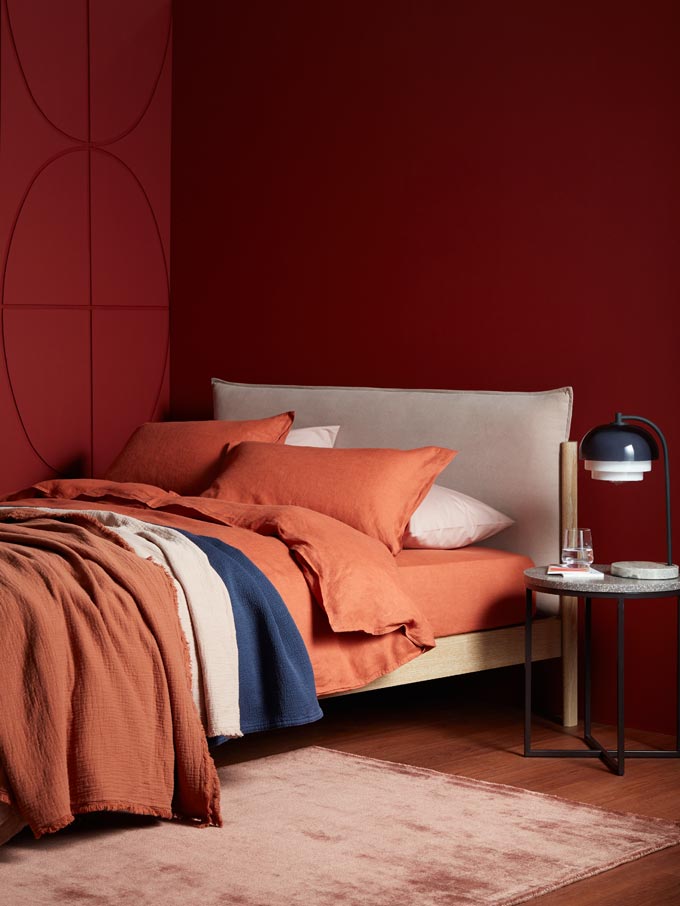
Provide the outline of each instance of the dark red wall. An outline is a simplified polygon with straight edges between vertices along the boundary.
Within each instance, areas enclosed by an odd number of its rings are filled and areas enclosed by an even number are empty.
[[[616,408],[657,419],[666,429],[680,488],[680,373],[677,355],[680,290],[680,8],[676,2],[511,3],[392,0],[241,0],[176,0],[173,130],[173,227],[172,406],[177,416],[210,415],[210,376],[237,380],[415,387],[541,389],[573,384],[576,402],[572,437],[612,417]],[[581,523],[592,526],[599,560],[664,557],[661,474],[659,470],[637,487],[581,482]],[[675,618],[671,601],[628,607],[628,725],[672,731]],[[612,607],[596,605],[596,717],[612,720]]]
[[[105,468],[140,421],[162,415],[168,403],[169,315],[171,0],[118,0],[114,3],[74,0],[2,0],[0,7],[0,385],[0,493],[55,474],[98,474]]]

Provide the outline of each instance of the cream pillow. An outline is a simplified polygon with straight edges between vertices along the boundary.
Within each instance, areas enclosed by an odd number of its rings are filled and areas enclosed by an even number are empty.
[[[335,426],[324,426],[304,428],[293,428],[289,433],[286,439],[285,443],[289,445],[314,447],[323,448],[333,448],[340,426]]]
[[[491,537],[514,523],[512,519],[480,501],[457,491],[434,484],[412,516],[403,539],[403,547],[413,549],[454,549],[463,547]]]

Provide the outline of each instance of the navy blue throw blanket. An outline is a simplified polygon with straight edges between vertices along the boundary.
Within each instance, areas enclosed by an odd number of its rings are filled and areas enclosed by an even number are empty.
[[[308,653],[296,625],[280,595],[266,576],[239,550],[217,539],[182,531],[184,535],[206,554],[210,563],[227,587],[232,604],[239,658],[239,700],[242,733],[311,723],[323,716],[317,700],[313,672]],[[227,737],[217,737],[210,740],[211,745],[221,744]]]

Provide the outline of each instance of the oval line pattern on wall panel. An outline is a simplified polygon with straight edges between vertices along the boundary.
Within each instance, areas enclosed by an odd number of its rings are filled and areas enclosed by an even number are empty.
[[[90,7],[90,94],[91,100],[90,141],[98,146],[107,146],[119,141],[132,132],[148,111],[160,83],[170,46],[172,26],[171,7],[167,0],[116,0],[116,2],[92,3]]]
[[[140,195],[144,202],[150,216],[162,261],[165,284],[164,300],[167,305],[169,301],[169,267],[159,223],[149,197],[142,183],[130,166],[120,157],[108,149],[100,148],[93,148],[92,153],[96,156],[101,156],[116,163],[126,174],[130,176],[133,183],[139,191]]]
[[[21,0],[17,3],[4,0],[7,33],[23,83],[35,108],[49,125],[63,136],[74,142],[85,143],[89,140],[88,82],[89,56],[88,36],[89,24],[83,0],[31,0],[30,4]],[[81,120],[82,132],[59,125],[40,102],[27,74],[25,57],[30,55],[44,78],[43,91],[54,92],[50,101],[61,108],[56,115],[65,116],[70,102],[72,118]],[[78,77],[75,64],[79,53],[82,57],[82,74]],[[57,33],[62,40],[54,40]],[[68,39],[73,42],[69,47]],[[22,32],[18,39],[17,32]],[[24,51],[22,56],[20,45]]]
[[[89,379],[90,364],[89,347],[89,308],[61,309],[53,306],[45,309],[18,306],[4,311],[3,328],[7,368],[11,375],[12,392],[18,404],[18,411],[30,445],[43,462],[49,458],[50,469],[61,473],[83,472],[89,468],[91,389]]]
[[[38,93],[30,78],[20,49],[21,41],[17,40],[16,28],[12,21],[17,17],[17,9],[30,13],[29,21],[38,21],[41,32],[45,30],[44,18],[37,13],[35,0],[30,4],[15,6],[15,0],[4,0],[7,20],[7,31],[23,82],[35,108],[49,125],[59,133],[71,141],[84,144],[91,142],[99,146],[107,146],[116,143],[134,131],[143,119],[154,99],[170,50],[172,34],[172,20],[169,3],[164,4],[167,8],[167,16],[164,25],[163,49],[147,94],[138,109],[138,113],[132,116],[127,125],[111,136],[94,140],[91,131],[92,110],[86,109],[91,100],[90,15],[90,4],[87,2],[87,17],[86,76],[86,93],[85,105],[86,125],[81,136],[58,124],[55,117],[50,115],[38,98]],[[63,5],[63,0],[44,0],[47,10],[60,10]],[[77,7],[82,8],[82,0]]]
[[[26,422],[12,375],[11,358],[8,347],[5,312],[8,307],[25,307],[20,301],[7,298],[8,277],[16,235],[25,208],[35,187],[40,185],[41,177],[60,161],[69,156],[76,154],[83,154],[84,149],[80,146],[62,151],[54,155],[45,162],[34,175],[27,187],[20,201],[10,228],[2,270],[2,279],[0,289],[0,339],[2,343],[7,380],[10,392],[22,430],[29,445],[40,461],[52,471],[59,471],[49,460],[49,454],[40,451],[32,438]],[[90,301],[88,285],[90,276],[88,272],[84,289],[87,294],[79,305],[75,303],[76,307],[89,308]],[[46,308],[59,309],[60,305],[43,302]],[[85,267],[89,273],[89,260],[86,260]],[[87,259],[87,248],[83,248],[83,252]],[[42,304],[37,300],[33,300],[33,304]],[[87,211],[83,210],[83,216],[87,217]],[[83,352],[89,357],[89,349]],[[33,262],[26,262],[28,267]],[[20,275],[17,281],[22,281]]]
[[[93,348],[94,354],[93,393],[97,403],[94,409],[95,429],[94,433],[93,472],[95,477],[100,477],[116,456],[134,430],[153,415],[165,381],[169,334],[168,310],[154,309],[128,309],[124,311],[94,307],[92,311],[93,323]],[[160,374],[160,384],[155,385]]]
[[[0,109],[0,130],[15,139],[10,153],[0,143],[0,220],[5,259],[0,262],[0,341],[4,359],[5,400],[15,408],[21,433],[40,464],[55,473],[71,462],[88,462],[91,474],[95,445],[102,460],[128,438],[116,436],[112,424],[97,445],[94,425],[107,425],[105,398],[98,414],[93,381],[96,354],[125,366],[124,323],[135,324],[124,313],[158,310],[137,353],[149,352],[147,363],[140,359],[136,371],[144,376],[146,402],[115,398],[116,408],[130,406],[128,421],[150,404],[147,418],[154,418],[167,402],[169,267],[163,235],[169,233],[169,206],[162,205],[162,223],[150,199],[169,195],[171,0],[126,1],[98,8],[88,0],[35,0],[25,5],[3,0],[0,9],[0,43],[4,103]],[[27,449],[16,433],[8,437],[11,480],[26,483],[46,476],[28,462],[18,470]],[[11,181],[23,148],[44,148],[45,156],[17,202],[16,190],[27,177],[25,172]],[[99,194],[92,191],[95,160],[108,160],[123,176],[122,189],[99,183]],[[97,349],[93,345],[93,311],[107,312],[112,329],[99,335]],[[99,142],[91,141],[93,122],[114,124],[116,134]],[[55,132],[42,130],[38,147],[32,138],[44,120]],[[98,387],[111,399],[102,380],[108,368],[99,370]],[[109,292],[93,298],[97,284],[107,286]],[[141,165],[150,193],[134,169]],[[59,363],[59,345],[68,350],[66,359]],[[54,346],[53,370],[45,364]],[[125,146],[103,149],[126,137]],[[96,245],[93,249],[93,225],[97,223]],[[75,344],[71,330],[79,324]],[[118,83],[124,85],[125,97],[121,98]],[[116,178],[104,167],[104,178]],[[93,92],[93,67],[98,81]]]
[[[67,149],[44,162],[30,181],[19,202],[9,233],[4,260],[0,300],[4,305],[27,304],[51,304],[61,287],[68,295],[72,305],[89,305],[88,207],[89,203],[88,167],[88,149],[80,146]],[[62,286],[68,279],[73,281],[70,285]]]

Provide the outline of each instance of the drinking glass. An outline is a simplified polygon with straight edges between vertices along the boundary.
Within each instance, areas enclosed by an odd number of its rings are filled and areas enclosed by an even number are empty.
[[[586,528],[573,528],[564,530],[564,535],[563,546],[561,554],[561,563],[567,566],[590,566],[594,560],[591,531]]]

